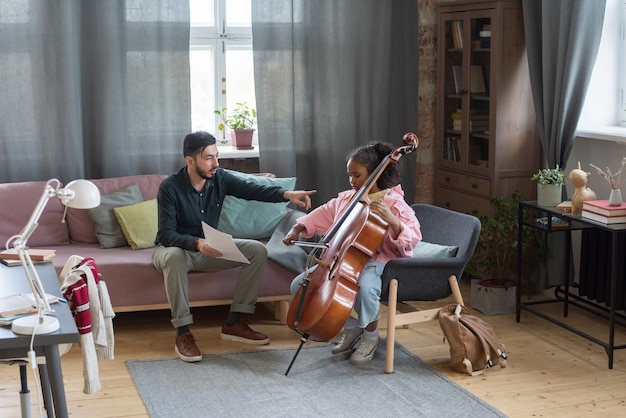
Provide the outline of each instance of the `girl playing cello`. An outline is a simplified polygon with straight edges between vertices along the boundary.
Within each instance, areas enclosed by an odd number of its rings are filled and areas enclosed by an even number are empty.
[[[379,343],[378,324],[380,313],[381,276],[386,262],[394,258],[411,257],[414,248],[421,239],[420,226],[413,210],[404,199],[404,193],[399,183],[400,177],[396,164],[389,164],[372,187],[368,196],[370,202],[370,211],[378,215],[389,224],[387,233],[384,240],[373,257],[369,260],[361,272],[358,282],[359,288],[354,307],[358,320],[350,316],[344,326],[342,337],[332,351],[333,355],[358,348],[351,354],[350,363],[357,365],[365,364],[372,359]],[[352,189],[341,192],[337,196],[308,214],[300,218],[283,239],[283,243],[290,245],[301,235],[307,239],[315,234],[325,234],[338,218],[354,196],[385,157],[393,151],[393,147],[384,143],[372,143],[359,147],[347,156],[347,173]],[[306,270],[294,279],[291,286],[291,292],[295,295],[307,274]]]

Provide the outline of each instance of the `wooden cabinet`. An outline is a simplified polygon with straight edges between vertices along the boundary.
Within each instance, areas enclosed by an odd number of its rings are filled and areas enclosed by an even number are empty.
[[[510,196],[517,189],[528,201],[536,197],[536,184],[529,179],[540,166],[540,145],[536,130],[536,121],[532,99],[525,47],[521,1],[460,1],[439,6],[438,49],[438,70],[436,140],[437,182],[435,201],[437,205],[476,215],[491,215],[490,197]]]

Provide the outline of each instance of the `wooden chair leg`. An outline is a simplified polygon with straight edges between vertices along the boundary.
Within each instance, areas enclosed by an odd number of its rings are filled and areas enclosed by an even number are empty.
[[[389,285],[388,310],[387,325],[386,357],[385,372],[388,373],[393,373],[394,354],[395,342],[395,332],[397,301],[398,280],[392,279]]]
[[[453,298],[455,302],[456,303],[465,306],[463,300],[461,292],[458,283],[457,279],[455,275],[451,275],[448,280],[449,280],[449,284],[452,291]]]
[[[279,320],[280,324],[284,325],[287,324],[287,319],[289,308],[289,302],[285,300],[275,301],[274,312],[274,317]]]

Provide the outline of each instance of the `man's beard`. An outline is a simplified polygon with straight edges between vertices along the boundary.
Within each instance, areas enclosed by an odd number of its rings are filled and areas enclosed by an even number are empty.
[[[197,175],[202,178],[206,180],[211,180],[213,176],[212,175],[208,175],[199,170],[199,169],[196,165],[195,170]],[[210,171],[209,172],[210,174]]]

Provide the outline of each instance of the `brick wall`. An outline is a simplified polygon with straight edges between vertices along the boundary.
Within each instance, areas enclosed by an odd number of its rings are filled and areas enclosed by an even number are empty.
[[[433,203],[435,187],[435,129],[436,106],[437,40],[437,5],[445,3],[452,3],[457,0],[418,0],[419,45],[418,94],[418,127],[419,147],[415,157],[417,162],[416,171],[415,202],[424,203]]]

